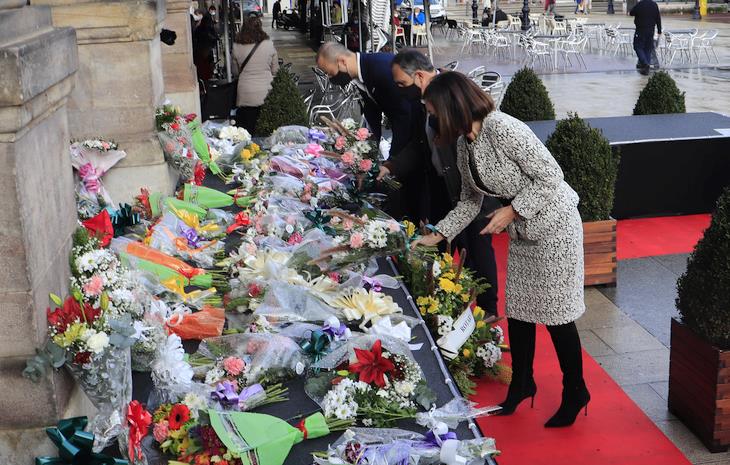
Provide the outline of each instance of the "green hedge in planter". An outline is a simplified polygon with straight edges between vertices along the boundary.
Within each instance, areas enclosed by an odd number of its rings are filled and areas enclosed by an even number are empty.
[[[699,241],[689,259],[686,272],[678,279],[678,297],[676,303],[683,322],[700,336],[720,349],[725,350],[730,349],[730,188],[726,188],[719,200],[710,225],[704,233],[704,237]]]
[[[547,90],[541,80],[533,70],[528,68],[523,68],[516,73],[513,77],[505,92],[500,108],[501,111],[510,115],[522,121],[528,121],[551,120],[555,119],[555,113],[553,105],[549,97]]]
[[[268,137],[279,127],[290,125],[301,125],[306,126],[308,122],[306,106],[292,75],[288,70],[281,68],[277,73],[272,83],[272,88],[265,100],[260,113],[254,135]]]
[[[611,149],[608,141],[598,129],[590,127],[588,123],[575,114],[570,114],[568,118],[558,122],[555,130],[546,141],[546,145],[564,172],[565,181],[580,195],[579,211],[584,222],[607,220],[612,210],[619,159],[618,152]]]
[[[653,74],[640,94],[634,109],[633,115],[685,113],[685,93],[680,91],[672,77],[666,71],[660,71]]]

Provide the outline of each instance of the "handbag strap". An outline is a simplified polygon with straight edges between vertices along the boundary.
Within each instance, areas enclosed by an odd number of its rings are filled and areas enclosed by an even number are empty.
[[[247,56],[246,57],[243,62],[239,68],[239,75],[240,75],[245,67],[252,57],[259,46],[262,42],[255,42],[254,46]]]

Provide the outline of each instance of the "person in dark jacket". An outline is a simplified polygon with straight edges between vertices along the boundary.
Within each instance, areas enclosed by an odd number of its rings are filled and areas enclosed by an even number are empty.
[[[281,13],[281,0],[276,0],[273,6],[272,11],[272,28],[276,29],[276,21]]]
[[[494,16],[490,7],[486,7],[483,12],[482,19],[482,26],[489,26],[493,18],[495,19],[495,24],[497,24],[501,21],[508,21],[508,17],[506,13],[502,9],[498,8]]]
[[[459,201],[461,190],[461,177],[456,164],[456,148],[454,144],[438,145],[438,124],[435,118],[428,116],[421,102],[422,96],[432,79],[440,73],[432,64],[429,59],[418,50],[405,50],[396,55],[392,67],[394,80],[406,97],[418,103],[422,112],[413,112],[412,117],[423,130],[427,142],[421,148],[424,152],[423,161],[427,166],[427,178],[430,212],[429,220],[434,224],[441,220]],[[478,304],[488,313],[497,315],[497,268],[490,234],[481,235],[480,231],[488,224],[488,215],[501,206],[494,198],[484,199],[480,215],[454,241],[453,246],[468,250],[466,266],[475,271],[477,277],[483,278],[493,286],[477,297]],[[414,137],[412,141],[419,140]]]
[[[634,23],[636,28],[633,45],[638,58],[638,62],[637,67],[640,73],[646,75],[648,75],[654,49],[654,32],[656,28],[658,34],[662,35],[661,17],[658,6],[653,0],[641,0],[630,10],[630,15],[634,17]]]
[[[388,161],[392,168],[391,174],[401,182],[402,187],[394,192],[388,192],[388,204],[385,210],[396,219],[408,218],[417,223],[423,217],[421,187],[420,182],[422,178],[409,167],[417,165],[413,158],[421,155],[417,151],[405,150],[413,135],[411,113],[413,104],[403,97],[393,79],[391,68],[394,55],[389,53],[360,54],[347,50],[342,44],[328,41],[319,48],[316,61],[318,67],[328,75],[332,83],[343,87],[352,82],[357,86],[363,98],[363,114],[376,141],[382,137],[382,116],[386,116],[392,128],[392,139]]]
[[[206,12],[192,34],[193,58],[197,71],[198,78],[206,82],[213,77],[214,73],[213,50],[216,45],[218,38],[212,16]]]

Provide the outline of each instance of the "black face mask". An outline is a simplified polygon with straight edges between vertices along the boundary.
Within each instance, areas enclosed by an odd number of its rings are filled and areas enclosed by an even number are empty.
[[[399,87],[399,91],[402,97],[407,100],[411,101],[412,100],[421,100],[421,90],[417,85],[413,84],[405,87]]]
[[[352,77],[348,73],[343,71],[339,71],[337,75],[330,77],[329,79],[332,84],[344,87],[348,85],[352,81]]]

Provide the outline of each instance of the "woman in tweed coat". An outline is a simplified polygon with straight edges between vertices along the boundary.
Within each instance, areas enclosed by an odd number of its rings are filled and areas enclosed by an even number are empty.
[[[492,99],[469,79],[457,73],[443,73],[431,82],[424,95],[427,110],[439,121],[439,136],[445,144],[458,138],[457,164],[462,176],[461,198],[458,204],[435,228],[436,232],[417,240],[417,244],[434,245],[444,239],[451,240],[476,217],[485,196],[497,197],[504,206],[494,211],[482,234],[493,234],[506,230],[510,237],[506,290],[506,312],[512,357],[513,377],[501,413],[505,415],[513,413],[519,403],[529,397],[534,399],[537,388],[533,376],[536,324],[546,324],[555,347],[563,374],[563,393],[560,409],[544,426],[555,427],[571,425],[582,408],[587,406],[590,396],[583,380],[581,343],[574,321],[584,313],[582,225],[577,208],[578,196],[564,180],[562,171],[548,150],[525,124],[506,114],[496,111]]]

